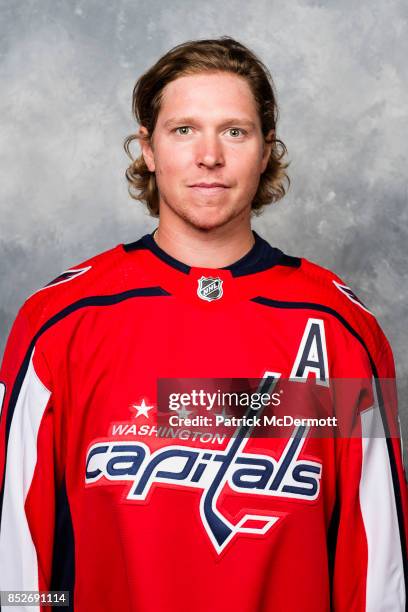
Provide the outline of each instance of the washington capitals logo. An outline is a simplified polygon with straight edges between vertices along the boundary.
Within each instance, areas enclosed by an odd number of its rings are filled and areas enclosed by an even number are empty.
[[[216,300],[221,298],[223,294],[223,290],[222,285],[223,281],[218,277],[215,278],[211,277],[206,277],[202,276],[198,281],[197,295],[202,299],[207,301],[211,301]]]
[[[181,485],[201,490],[199,509],[203,525],[216,551],[219,555],[237,534],[252,534],[263,535],[279,520],[279,516],[268,516],[260,514],[245,514],[237,524],[230,522],[216,504],[226,484],[237,493],[309,500],[315,500],[319,494],[322,465],[318,462],[298,458],[306,439],[307,427],[297,426],[278,460],[266,455],[244,452],[252,427],[244,426],[239,428],[224,451],[195,448],[178,445],[167,446],[152,453],[147,445],[140,442],[99,442],[92,445],[87,452],[85,481],[89,486],[103,478],[113,482],[121,481],[130,485],[127,495],[128,500],[145,501],[153,486],[162,484]],[[266,392],[276,384],[278,374],[267,372],[261,385],[261,392]]]

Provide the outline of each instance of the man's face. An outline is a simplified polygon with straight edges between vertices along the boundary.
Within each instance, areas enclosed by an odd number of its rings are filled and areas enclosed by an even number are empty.
[[[142,143],[142,151],[149,170],[155,173],[160,196],[160,214],[165,206],[187,223],[197,228],[207,230],[222,226],[238,216],[247,221],[250,213],[251,203],[258,187],[261,173],[266,169],[271,147],[265,144],[254,97],[246,80],[238,76],[225,72],[209,73],[205,72],[178,78],[163,89],[163,99],[151,143]],[[147,132],[141,127],[141,134]]]

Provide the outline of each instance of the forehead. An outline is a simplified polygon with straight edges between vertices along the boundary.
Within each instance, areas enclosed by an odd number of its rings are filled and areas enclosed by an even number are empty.
[[[168,117],[178,115],[208,117],[219,117],[223,115],[234,116],[244,115],[249,118],[254,119],[258,114],[254,96],[246,79],[235,74],[224,72],[205,72],[196,74],[182,76],[167,84],[163,90],[162,99],[159,115],[159,120],[165,121]]]

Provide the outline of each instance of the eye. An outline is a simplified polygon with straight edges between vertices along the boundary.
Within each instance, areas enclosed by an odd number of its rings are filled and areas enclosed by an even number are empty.
[[[181,135],[188,135],[189,133],[189,131],[187,131],[192,129],[188,126],[181,126],[174,129],[175,132]]]
[[[246,134],[245,130],[238,128],[232,127],[234,128],[229,128],[228,133],[235,138]]]

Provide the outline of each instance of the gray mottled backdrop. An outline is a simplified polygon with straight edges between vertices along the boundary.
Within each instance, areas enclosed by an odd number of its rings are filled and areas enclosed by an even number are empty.
[[[332,269],[345,279],[375,314],[393,346],[399,378],[400,408],[404,433],[408,432],[407,285],[407,162],[408,6],[404,0],[351,1],[265,0],[196,1],[192,0],[113,0],[109,2],[61,0],[2,1],[0,48],[1,199],[0,262],[1,276],[0,333],[2,349],[16,311],[27,296],[69,266],[121,242],[132,241],[156,225],[139,204],[129,199],[123,174],[128,161],[121,147],[125,136],[136,129],[131,116],[131,92],[137,76],[170,47],[187,39],[231,35],[253,48],[271,68],[277,89],[281,115],[279,134],[289,149],[292,186],[286,198],[255,221],[254,227],[270,241],[293,255],[301,255]]]

